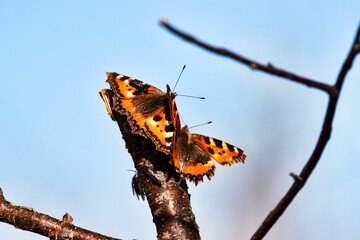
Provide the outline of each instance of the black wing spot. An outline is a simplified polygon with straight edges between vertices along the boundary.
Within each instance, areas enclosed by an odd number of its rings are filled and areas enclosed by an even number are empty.
[[[213,139],[215,143],[215,144],[217,147],[222,149],[223,148],[222,143],[223,142],[217,139]]]
[[[166,114],[165,117],[165,118],[167,121],[171,121],[172,119],[170,114]]]
[[[229,144],[227,144],[227,148],[228,146],[229,151],[234,152],[235,151],[235,147],[233,145]]]
[[[157,122],[163,119],[162,118],[162,117],[158,115],[157,115],[152,119],[156,122]]]
[[[143,92],[136,90],[138,91],[134,91],[133,94],[134,95],[141,95],[142,93]]]
[[[124,75],[119,79],[122,81],[124,81],[130,78],[131,77],[125,76]]]
[[[207,149],[209,153],[213,155],[215,153],[213,149],[210,147],[207,148]]]
[[[170,125],[165,126],[165,131],[168,132],[173,132],[175,129],[173,124],[168,124]]]
[[[222,156],[222,153],[220,152],[218,152],[218,155]]]
[[[208,144],[210,144],[210,138],[208,137],[203,138],[205,139],[205,143]]]
[[[133,95],[148,94],[148,90],[151,86],[140,81],[135,79],[134,79],[130,81],[129,80],[129,85],[137,90],[135,91],[134,91]]]

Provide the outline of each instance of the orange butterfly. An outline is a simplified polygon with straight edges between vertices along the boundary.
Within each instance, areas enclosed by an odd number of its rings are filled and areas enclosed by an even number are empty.
[[[217,139],[197,134],[191,134],[186,126],[181,128],[178,111],[174,99],[176,94],[171,92],[170,88],[167,84],[167,92],[165,93],[158,89],[137,79],[133,78],[113,72],[114,73],[107,73],[108,78],[107,81],[110,85],[114,93],[113,100],[113,109],[121,114],[126,115],[133,133],[149,138],[153,141],[158,151],[162,151],[166,154],[172,154],[174,165],[181,171],[185,178],[197,184],[203,181],[204,174],[210,179],[214,175],[216,167],[213,159],[223,165],[231,165],[238,162],[244,162],[246,156],[241,149]]]

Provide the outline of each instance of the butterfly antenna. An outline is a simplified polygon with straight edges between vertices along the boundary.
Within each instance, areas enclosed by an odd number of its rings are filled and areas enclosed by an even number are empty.
[[[180,96],[194,98],[201,99],[205,99],[205,97],[200,97],[196,96],[186,95],[179,94],[176,96]]]
[[[183,72],[186,67],[186,65],[184,65],[179,75],[175,85],[172,91],[174,92],[176,87]]]
[[[182,114],[181,116],[179,112],[179,116],[184,125],[186,125],[184,120],[182,116]]]
[[[189,127],[189,129],[201,126],[209,124],[213,123],[211,122],[213,121],[209,121],[209,122],[196,125]]]

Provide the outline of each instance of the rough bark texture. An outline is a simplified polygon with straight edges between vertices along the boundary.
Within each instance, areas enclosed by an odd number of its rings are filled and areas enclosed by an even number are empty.
[[[112,119],[117,121],[119,127],[128,150],[134,162],[137,173],[134,177],[133,182],[133,186],[138,194],[145,194],[152,213],[153,219],[157,229],[158,239],[177,239],[181,240],[190,239],[200,239],[199,228],[195,221],[195,217],[190,204],[190,195],[187,191],[188,188],[185,180],[176,172],[174,167],[170,162],[170,156],[156,150],[152,141],[137,134],[133,134],[125,116],[111,110],[112,104],[111,100],[114,93],[110,90],[104,88],[100,93],[106,105]]]

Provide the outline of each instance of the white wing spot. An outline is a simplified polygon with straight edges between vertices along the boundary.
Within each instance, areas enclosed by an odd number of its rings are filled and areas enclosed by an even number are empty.
[[[165,137],[168,138],[173,136],[173,132],[165,132]]]

